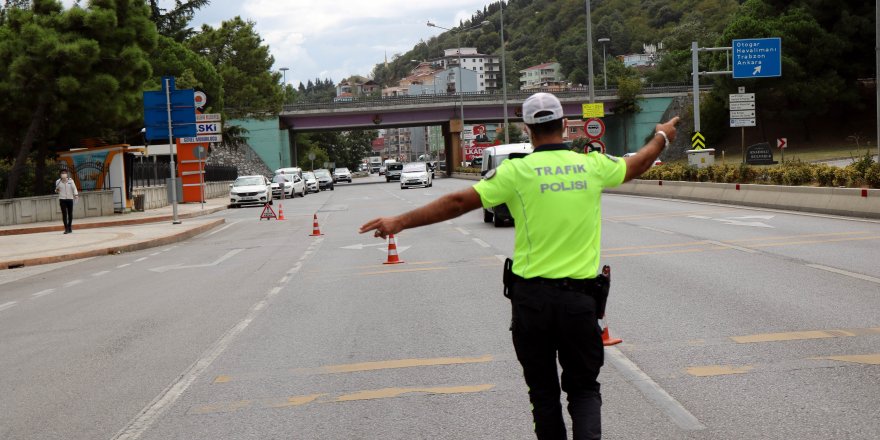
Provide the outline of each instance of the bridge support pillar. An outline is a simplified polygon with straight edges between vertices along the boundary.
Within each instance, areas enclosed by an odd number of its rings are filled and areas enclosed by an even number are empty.
[[[442,133],[444,138],[444,142],[446,162],[446,175],[451,178],[453,171],[462,163],[461,134],[463,130],[463,121],[460,119],[453,119],[442,125]]]

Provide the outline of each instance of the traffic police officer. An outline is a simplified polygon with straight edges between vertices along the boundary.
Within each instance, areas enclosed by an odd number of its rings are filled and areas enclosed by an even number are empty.
[[[562,369],[561,387],[567,394],[575,439],[597,439],[601,437],[601,396],[597,376],[605,358],[596,313],[597,303],[593,295],[599,265],[601,228],[601,191],[637,177],[649,169],[662,151],[675,138],[678,116],[656,127],[654,136],[636,155],[621,159],[596,152],[585,155],[571,151],[562,141],[566,126],[562,105],[553,94],[536,93],[523,103],[523,117],[535,152],[524,158],[507,160],[473,187],[442,197],[431,203],[398,216],[374,219],[362,226],[359,232],[375,231],[375,236],[383,238],[406,229],[444,221],[481,207],[487,208],[506,203],[515,221],[515,245],[512,270],[514,282],[508,287],[512,304],[512,332],[515,351],[522,366],[532,405],[535,431],[539,439],[566,439],[566,433],[560,400],[560,383],[557,371],[557,356]]]

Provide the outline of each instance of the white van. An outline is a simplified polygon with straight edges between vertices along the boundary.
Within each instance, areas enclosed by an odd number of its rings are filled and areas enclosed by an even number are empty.
[[[481,174],[484,179],[488,172],[496,168],[505,160],[510,158],[523,157],[533,152],[532,144],[528,143],[518,143],[516,144],[508,144],[488,147],[483,150],[482,157]],[[496,227],[502,226],[508,220],[512,222],[512,218],[507,206],[503,204],[489,209],[484,209],[484,222],[488,223],[493,221]]]

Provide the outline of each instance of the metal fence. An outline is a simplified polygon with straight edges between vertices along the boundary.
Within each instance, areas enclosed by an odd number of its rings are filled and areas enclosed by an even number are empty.
[[[132,169],[132,181],[134,187],[141,187],[159,185],[164,185],[167,178],[169,178],[170,172],[168,162],[134,162]],[[238,176],[238,172],[237,167],[233,166],[219,165],[212,165],[210,164],[205,166],[205,182],[226,181],[234,181]]]
[[[369,96],[349,98],[345,100],[321,101],[304,101],[283,106],[283,112],[291,112],[311,110],[394,106],[403,105],[432,104],[443,103],[454,103],[460,100],[467,102],[501,102],[503,98],[501,91],[486,91],[482,92],[446,93],[381,97]],[[561,99],[585,99],[588,93],[587,87],[543,87],[543,88],[524,91],[510,91],[507,98],[508,102],[519,102],[523,101],[532,94],[540,91],[551,92]],[[642,95],[691,92],[693,85],[689,83],[663,83],[659,84],[643,84]],[[594,94],[598,97],[616,96],[618,91],[616,86],[609,86],[608,89],[596,89]],[[701,90],[711,89],[710,85],[701,85]]]

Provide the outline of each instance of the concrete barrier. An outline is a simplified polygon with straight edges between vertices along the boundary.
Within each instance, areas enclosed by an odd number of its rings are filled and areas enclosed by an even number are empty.
[[[146,210],[164,207],[170,204],[167,197],[166,185],[158,185],[154,186],[133,188],[132,195],[144,195],[144,207]],[[206,199],[221,198],[228,198],[229,194],[231,181],[225,181],[221,182],[206,182]]]
[[[0,226],[4,226],[52,221],[61,221],[62,217],[57,195],[43,196],[0,200]],[[79,192],[79,199],[74,205],[73,211],[74,219],[114,215],[113,190],[108,190],[99,191]]]
[[[733,184],[643,180],[635,180],[605,191],[609,193],[689,200],[777,209],[821,213],[857,217],[880,218],[880,189],[838,188],[744,184]]]

